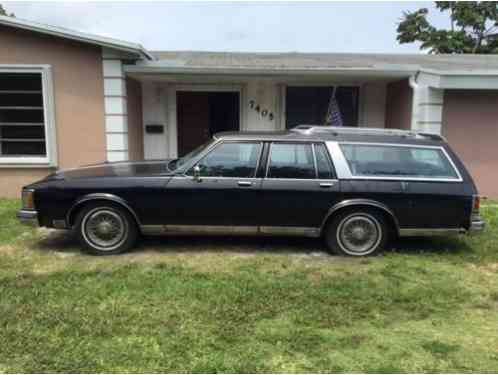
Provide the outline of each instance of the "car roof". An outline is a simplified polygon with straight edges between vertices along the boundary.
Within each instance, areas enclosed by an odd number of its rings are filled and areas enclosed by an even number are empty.
[[[325,142],[329,141],[346,142],[359,142],[374,143],[397,144],[432,145],[441,145],[445,143],[444,137],[434,134],[419,133],[397,129],[363,128],[346,128],[330,127],[307,125],[301,125],[292,129],[284,131],[254,131],[232,132],[222,132],[214,134],[214,138],[224,140],[250,140],[273,141],[314,141]]]

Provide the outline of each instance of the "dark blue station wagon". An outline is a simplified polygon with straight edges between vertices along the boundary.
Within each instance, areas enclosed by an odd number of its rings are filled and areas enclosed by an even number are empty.
[[[130,163],[126,162],[110,163],[60,171],[22,189],[23,205],[17,216],[21,221],[45,227],[74,230],[87,252],[99,255],[117,254],[131,249],[140,235],[187,234],[273,235],[322,237],[330,250],[343,255],[362,256],[373,254],[383,249],[389,239],[398,236],[419,236],[477,232],[485,227],[479,213],[480,198],[470,175],[460,160],[441,136],[389,129],[343,128],[302,125],[286,132],[234,133],[217,133],[211,141],[179,159]]]

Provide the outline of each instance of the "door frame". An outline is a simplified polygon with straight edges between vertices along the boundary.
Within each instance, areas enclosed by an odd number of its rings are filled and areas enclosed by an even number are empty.
[[[168,121],[170,125],[170,131],[168,143],[169,157],[174,158],[178,158],[178,123],[177,118],[178,114],[177,99],[177,93],[182,91],[191,92],[235,92],[239,94],[239,131],[245,128],[245,112],[243,104],[244,102],[244,94],[243,85],[217,84],[179,84],[175,85],[171,85],[168,90],[168,96],[169,100],[167,106],[168,107],[167,114]]]

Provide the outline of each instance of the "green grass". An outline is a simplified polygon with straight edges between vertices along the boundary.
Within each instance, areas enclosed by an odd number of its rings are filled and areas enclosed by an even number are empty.
[[[35,231],[21,226],[13,219],[18,201],[0,200],[0,372],[388,372],[498,372],[498,207],[482,208],[489,225],[482,236],[432,239],[414,239],[398,241],[383,256],[355,259],[326,255],[320,241],[303,239],[169,238],[144,240],[136,251],[121,256],[100,258],[81,254],[73,239],[62,232]]]

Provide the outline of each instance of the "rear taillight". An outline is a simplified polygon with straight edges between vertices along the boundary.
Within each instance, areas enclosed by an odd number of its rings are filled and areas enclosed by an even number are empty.
[[[481,197],[478,195],[474,195],[473,198],[473,213],[479,213],[481,201]]]

